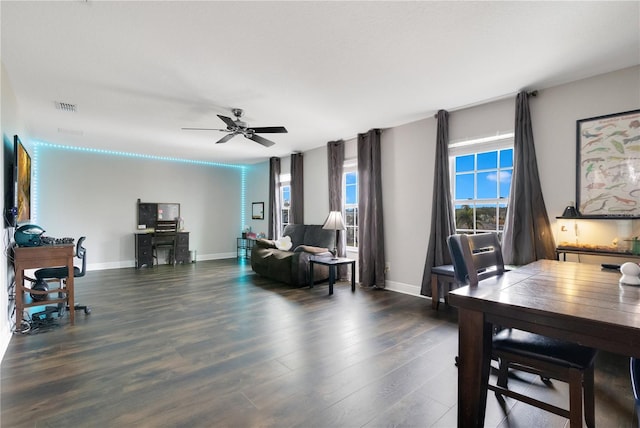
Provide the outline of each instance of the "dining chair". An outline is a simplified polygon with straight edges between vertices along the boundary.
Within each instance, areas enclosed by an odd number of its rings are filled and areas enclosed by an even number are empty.
[[[638,427],[640,427],[640,359],[632,357],[630,360],[630,368],[631,384],[635,402],[635,411],[638,422]]]
[[[168,258],[172,265],[176,265],[177,234],[178,222],[177,220],[157,220],[152,241],[152,256],[155,261],[155,264],[158,264],[158,249],[165,248],[168,250]]]
[[[440,302],[440,284],[443,284],[444,297],[445,303],[448,303],[448,293],[456,283],[453,265],[439,265],[431,268],[431,271],[432,309],[437,310]]]
[[[488,389],[493,390],[497,398],[501,400],[503,395],[569,419],[571,427],[582,427],[583,417],[583,399],[584,401],[584,419],[588,427],[595,427],[594,368],[596,350],[573,343],[515,329],[504,329],[494,334],[492,342],[492,359],[498,360],[498,377],[495,385],[489,384]],[[505,271],[500,243],[497,233],[485,233],[474,235],[455,234],[449,237],[447,241],[452,259],[456,280],[460,285],[481,286],[482,279],[502,275]],[[545,379],[555,379],[569,384],[569,406],[568,410],[508,389],[508,377],[510,368],[538,375]]]

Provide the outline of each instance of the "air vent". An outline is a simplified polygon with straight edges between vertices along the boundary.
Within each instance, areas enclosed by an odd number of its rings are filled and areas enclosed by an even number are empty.
[[[68,103],[55,101],[55,105],[56,109],[61,110],[67,112],[77,112],[77,105],[75,104]]]

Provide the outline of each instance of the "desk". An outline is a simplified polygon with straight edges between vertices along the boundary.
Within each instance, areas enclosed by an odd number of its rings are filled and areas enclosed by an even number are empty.
[[[65,302],[70,308],[74,307],[74,276],[73,278],[74,267],[73,262],[75,245],[71,244],[65,244],[61,245],[45,245],[37,247],[18,247],[14,248],[14,260],[16,289],[15,293],[16,297],[16,329],[18,329],[23,316],[24,309],[28,307],[48,305],[52,303],[58,303]],[[35,269],[49,267],[59,267],[66,266],[69,272],[69,276],[66,282],[66,287],[63,291],[66,297],[54,299],[50,299],[28,303],[24,303],[24,293],[29,291],[24,285],[24,270],[29,269]],[[69,311],[70,323],[74,325],[75,317],[75,311],[72,309]],[[48,293],[57,293],[61,291],[60,289],[51,289]]]
[[[458,427],[483,426],[484,421],[491,352],[493,324],[520,329],[573,342],[627,356],[640,357],[640,286],[619,286],[620,273],[602,270],[599,265],[541,260],[503,274],[481,281],[478,287],[462,287],[449,293],[449,303],[459,308],[458,410]]]
[[[334,259],[329,257],[318,257],[314,256],[309,258],[310,270],[310,287],[313,287],[314,283],[313,276],[314,278],[314,264],[321,264],[329,267],[329,295],[333,295],[333,288],[337,274],[337,269],[338,265],[351,264],[351,284],[352,292],[355,292],[355,260],[347,258],[338,258]]]
[[[153,239],[154,234],[147,232],[134,233],[135,268],[139,269],[145,266],[150,267],[154,266],[152,253]],[[177,263],[187,263],[190,261],[189,242],[189,232],[183,231],[177,232],[177,242],[175,259]]]

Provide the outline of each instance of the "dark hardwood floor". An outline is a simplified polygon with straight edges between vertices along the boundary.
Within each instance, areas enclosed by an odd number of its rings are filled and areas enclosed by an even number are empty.
[[[349,283],[339,283],[330,297],[326,283],[317,287],[296,289],[254,275],[247,262],[231,259],[140,270],[128,269],[92,271],[76,282],[77,300],[93,307],[91,316],[78,311],[75,326],[68,325],[68,316],[58,321],[59,326],[34,334],[14,335],[2,363],[0,376],[2,427],[140,426],[157,427],[191,426],[224,427],[455,427],[457,376],[454,357],[457,353],[456,310],[442,305],[440,312],[431,311],[430,300],[392,292],[359,288],[352,294]],[[603,353],[598,357],[596,379],[596,414],[598,427],[635,427],[627,358]],[[493,394],[488,394],[487,427],[566,427],[567,420],[508,399],[506,416]],[[540,394],[565,405],[569,394],[562,382],[549,389],[533,376],[519,376],[509,384],[529,394]]]

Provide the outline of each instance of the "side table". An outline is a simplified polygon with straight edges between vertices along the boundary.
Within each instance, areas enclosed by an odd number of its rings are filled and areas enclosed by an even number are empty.
[[[244,258],[249,259],[251,256],[251,251],[256,241],[255,239],[238,237],[237,240],[237,258]]]
[[[333,295],[333,288],[337,274],[337,267],[340,265],[351,265],[351,286],[352,292],[355,292],[355,259],[341,258],[319,257],[315,256],[309,258],[310,268],[310,287],[314,287],[314,265],[317,264],[324,265],[329,267],[329,295]]]

